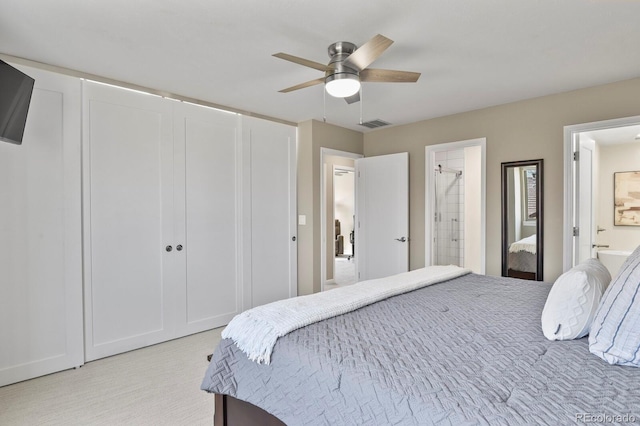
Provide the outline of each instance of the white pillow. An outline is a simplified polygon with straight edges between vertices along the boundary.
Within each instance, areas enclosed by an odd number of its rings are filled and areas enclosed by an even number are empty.
[[[600,302],[605,291],[611,279],[610,275],[606,267],[597,259],[588,259],[560,276],[555,282],[549,294],[543,310],[541,319],[543,333],[548,340],[569,340],[583,337],[588,334]]]
[[[640,246],[627,259],[604,295],[593,322],[589,340],[589,351],[611,364],[616,364],[640,367]]]

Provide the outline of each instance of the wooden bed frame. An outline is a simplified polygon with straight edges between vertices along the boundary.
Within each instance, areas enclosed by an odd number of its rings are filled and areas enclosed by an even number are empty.
[[[287,426],[283,422],[271,414],[254,405],[227,395],[219,394],[215,394],[215,401],[214,426],[283,426]]]
[[[240,400],[228,395],[220,394],[214,394],[214,417],[213,422],[214,426],[286,426],[285,423],[266,411],[250,403]],[[206,358],[207,362],[211,362],[213,354],[209,354]]]
[[[523,279],[532,280],[536,280],[536,274],[533,272],[527,272],[519,271],[512,269],[508,269],[507,276],[510,277]]]

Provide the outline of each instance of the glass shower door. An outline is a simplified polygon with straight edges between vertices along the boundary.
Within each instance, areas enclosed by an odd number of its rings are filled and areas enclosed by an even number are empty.
[[[462,206],[461,202],[460,181],[461,172],[450,171],[439,168],[434,171],[435,175],[435,211],[434,218],[433,265],[452,265],[462,266],[461,243],[461,229],[462,225],[460,219]]]

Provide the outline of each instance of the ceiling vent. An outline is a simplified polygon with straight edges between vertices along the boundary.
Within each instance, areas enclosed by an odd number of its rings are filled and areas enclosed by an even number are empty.
[[[368,128],[373,129],[389,125],[390,123],[384,121],[379,119],[375,119],[373,120],[361,123],[359,124],[361,125]]]

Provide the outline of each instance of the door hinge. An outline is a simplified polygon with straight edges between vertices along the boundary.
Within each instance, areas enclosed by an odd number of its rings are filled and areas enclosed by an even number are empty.
[[[574,237],[579,236],[579,227],[573,227],[573,235]]]
[[[573,160],[575,161],[579,161],[580,154],[579,151],[577,151],[573,153]]]

